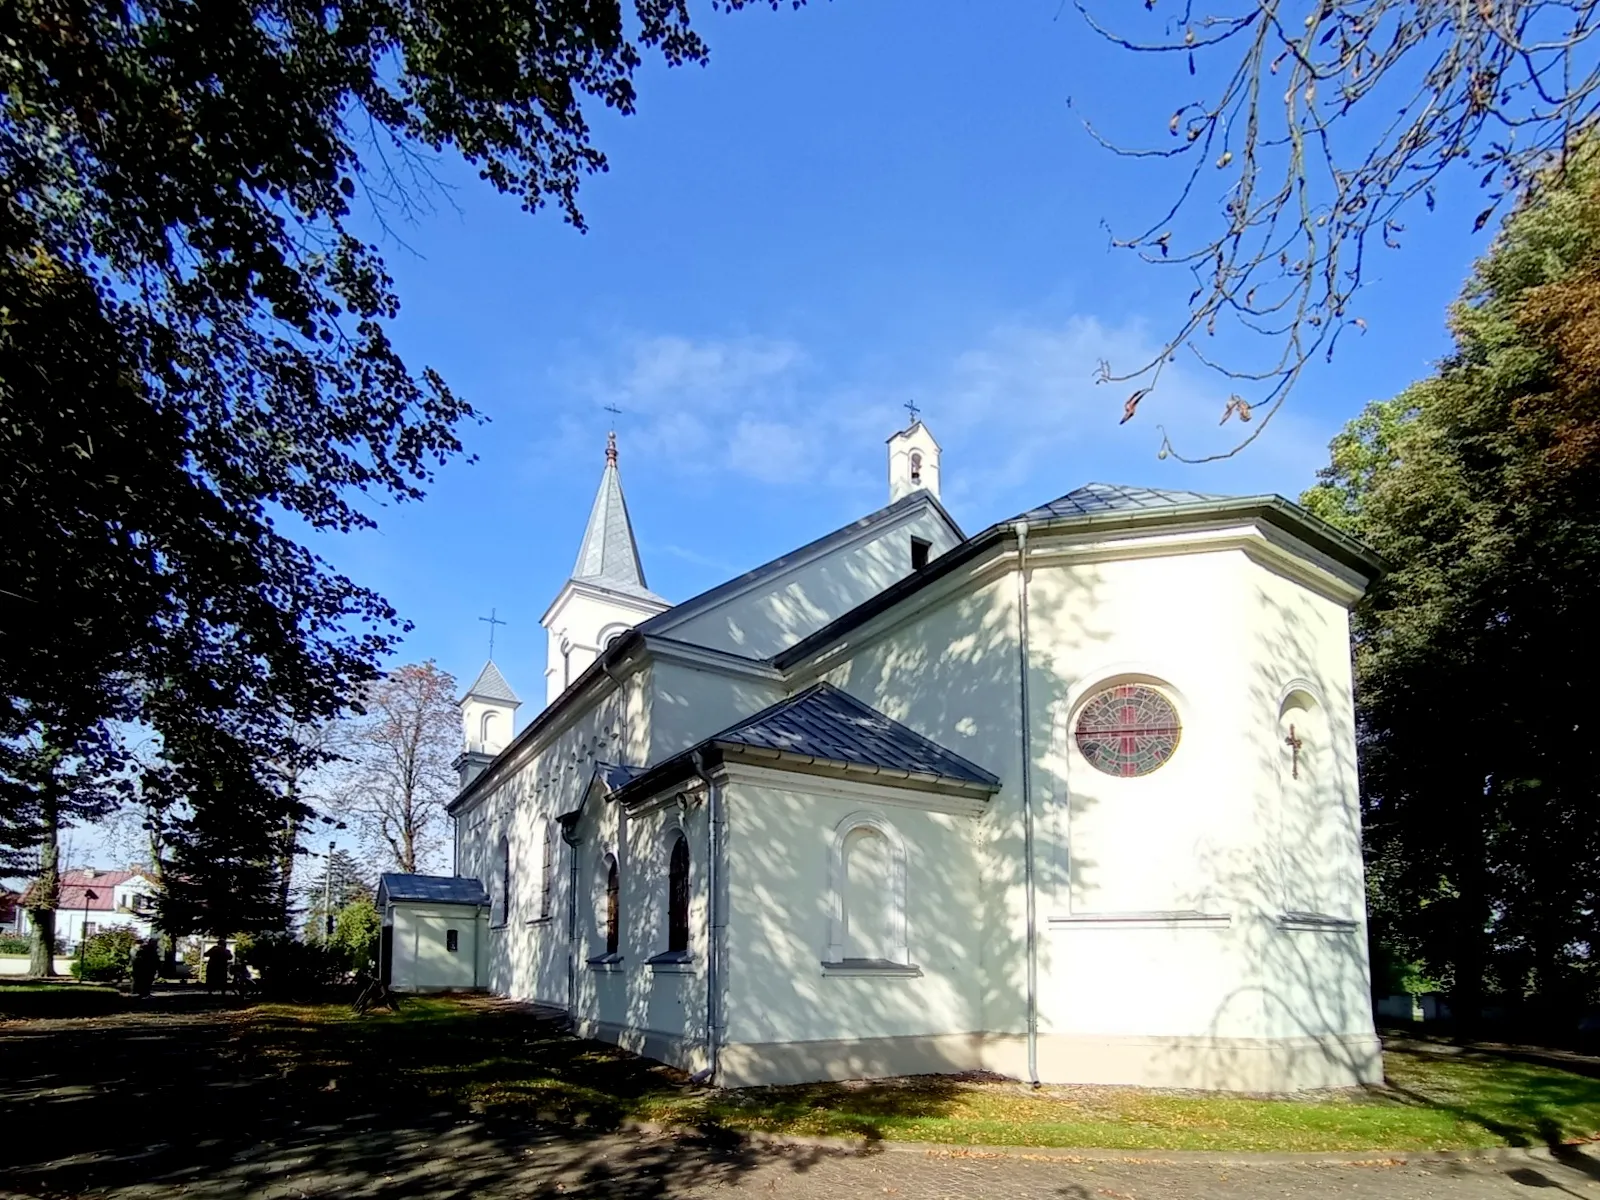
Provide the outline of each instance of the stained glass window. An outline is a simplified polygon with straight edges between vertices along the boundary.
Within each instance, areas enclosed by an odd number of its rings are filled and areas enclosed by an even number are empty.
[[[1173,755],[1182,733],[1174,705],[1155,688],[1140,683],[1111,686],[1093,696],[1082,708],[1076,727],[1076,740],[1081,753],[1096,769],[1120,777],[1139,777],[1160,768]]]

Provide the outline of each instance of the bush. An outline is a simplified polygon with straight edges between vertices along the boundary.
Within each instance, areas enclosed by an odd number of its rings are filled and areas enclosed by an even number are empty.
[[[363,895],[346,904],[337,914],[334,932],[330,941],[330,947],[342,956],[348,970],[357,973],[371,973],[375,968],[381,929],[381,918],[372,900]]]
[[[0,934],[0,955],[28,955],[31,951],[31,939],[28,935],[8,934]]]
[[[268,996],[285,999],[311,999],[344,983],[347,969],[344,953],[329,944],[302,942],[285,933],[264,933],[247,940],[240,948],[238,958],[259,972],[262,991]]]
[[[73,959],[71,971],[74,978],[99,982],[120,982],[128,976],[131,956],[138,940],[133,930],[125,927],[115,927],[90,935],[83,945],[81,954]]]

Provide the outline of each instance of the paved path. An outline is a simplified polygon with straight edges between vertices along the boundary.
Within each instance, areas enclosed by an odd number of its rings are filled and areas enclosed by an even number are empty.
[[[1191,1157],[952,1152],[894,1148],[862,1153],[819,1147],[707,1141],[493,1120],[338,1088],[336,1080],[308,1092],[287,1066],[243,1052],[224,1015],[203,1011],[128,1015],[85,1021],[32,1021],[0,1026],[0,1197],[220,1200],[224,1198],[399,1197],[452,1200],[558,1196],[635,1200],[746,1195],[815,1200],[856,1197],[1114,1200],[1280,1200],[1284,1197],[1381,1197],[1385,1200],[1476,1200],[1572,1196],[1600,1200],[1600,1154],[1521,1154],[1498,1161],[1226,1161]]]

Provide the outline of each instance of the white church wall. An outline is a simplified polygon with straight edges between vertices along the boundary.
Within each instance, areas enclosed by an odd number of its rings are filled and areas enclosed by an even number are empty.
[[[542,917],[544,836],[558,813],[574,809],[597,761],[642,761],[649,747],[649,667],[627,676],[621,690],[609,690],[596,702],[572,714],[560,729],[545,734],[537,751],[519,763],[518,769],[457,815],[459,855],[457,874],[480,879],[492,896],[491,922],[486,937],[487,986],[497,994],[563,1005],[567,1002],[567,899],[570,888],[569,848],[557,841],[549,920]],[[507,839],[512,869],[511,912],[502,914],[500,839]]]
[[[1344,1034],[1350,1055],[1370,1053],[1373,1037],[1348,618],[1345,608],[1264,567],[1250,563],[1244,579],[1257,679],[1255,702],[1263,716],[1251,729],[1259,768],[1255,782],[1255,811],[1263,839],[1270,883],[1258,936],[1267,968],[1262,1009],[1271,1035],[1288,1039]],[[1300,747],[1298,755],[1286,741],[1291,724]]]
[[[578,982],[578,1021],[581,1032],[693,1071],[703,1065],[706,1002],[705,941],[707,835],[704,802],[698,798],[631,817],[612,803],[593,805],[579,827]],[[668,891],[670,854],[673,840],[680,835],[688,844],[690,865],[689,962],[652,964],[649,960],[668,950]],[[615,857],[618,869],[618,962],[591,963],[606,954],[606,890],[608,857]]]
[[[661,631],[674,638],[754,658],[764,658],[780,652],[911,573],[912,537],[929,541],[934,558],[958,543],[945,523],[932,508],[920,507],[898,522],[761,582],[759,587],[734,597],[677,625],[670,625]]]
[[[739,678],[682,664],[657,661],[652,664],[650,762],[658,762],[697,743],[782,699],[787,692],[775,681]]]
[[[1006,575],[917,612],[885,634],[867,641],[827,675],[828,680],[888,715],[999,776],[1003,784],[981,822],[985,885],[975,933],[980,949],[979,985],[984,1029],[1022,1031],[1026,1024],[1024,959],[1023,844],[1020,789],[1021,745],[1018,730],[1020,704],[1015,575]]]
[[[1226,1086],[1316,1085],[1365,1077],[1364,1042],[1339,1063],[1345,1033],[1361,1041],[1365,1003],[1364,936],[1341,935],[1311,951],[1303,931],[1279,929],[1277,811],[1263,812],[1262,788],[1276,800],[1279,683],[1307,673],[1328,681],[1331,750],[1353,764],[1344,608],[1232,551],[1065,565],[1039,554],[1029,584],[1032,730],[1036,816],[1040,1061],[1047,1078]],[[1014,574],[919,613],[889,633],[871,637],[828,677],[860,698],[1000,775],[1004,783],[984,821],[983,1024],[988,1065],[1017,1075],[1025,1071],[1025,922]],[[1176,703],[1184,726],[1178,751],[1166,766],[1140,779],[1112,778],[1084,762],[1070,734],[1077,709],[1100,686],[1121,680],[1152,681]],[[1344,821],[1344,859],[1330,868],[1359,912],[1360,870],[1355,823]],[[1353,771],[1345,795],[1354,804]]]
[[[977,817],[921,810],[914,795],[796,776],[755,781],[731,766],[732,778],[725,788],[728,927],[723,1081],[730,1085],[881,1073],[880,1060],[906,1070],[969,1069],[977,1065],[975,1033],[981,1029],[980,887],[976,851]],[[830,867],[836,838],[848,834],[862,819],[886,825],[903,850],[905,956],[914,971],[833,971],[824,967],[833,946],[834,887],[847,888]],[[876,898],[884,910],[900,910],[900,901],[887,894]]]

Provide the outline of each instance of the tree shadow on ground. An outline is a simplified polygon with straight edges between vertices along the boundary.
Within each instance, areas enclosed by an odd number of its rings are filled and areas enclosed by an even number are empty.
[[[1429,1041],[1413,1038],[1388,1043],[1390,1071],[1383,1090],[1399,1102],[1442,1110],[1488,1131],[1510,1146],[1524,1148],[1542,1146],[1558,1153],[1567,1146],[1575,1131],[1562,1118],[1595,1101],[1600,1063],[1570,1055],[1553,1056],[1538,1050]],[[1408,1061],[1448,1069],[1453,1075],[1435,1080],[1427,1094],[1409,1086],[1393,1072]]]
[[[41,1197],[136,1189],[201,1197],[322,1194],[438,1197],[561,1194],[644,1200],[731,1182],[759,1165],[780,1160],[792,1171],[806,1171],[825,1151],[763,1147],[710,1128],[703,1136],[648,1136],[623,1128],[645,1098],[685,1086],[661,1067],[561,1035],[555,1020],[502,1004],[477,1013],[425,1004],[401,1018],[352,1018],[342,1010],[272,1007],[173,1013],[156,1008],[93,1019],[11,1022],[0,1026],[0,1108],[35,1132],[8,1148],[7,1189]]]

